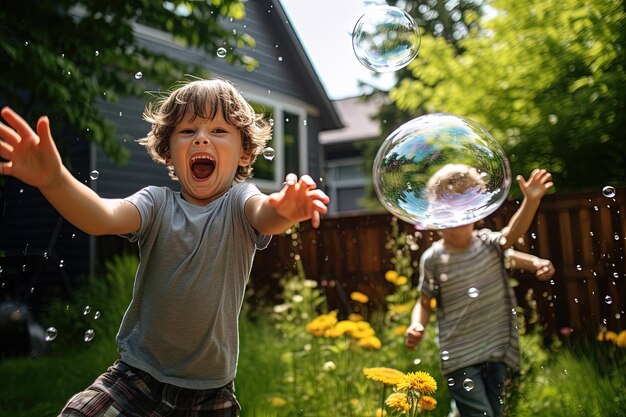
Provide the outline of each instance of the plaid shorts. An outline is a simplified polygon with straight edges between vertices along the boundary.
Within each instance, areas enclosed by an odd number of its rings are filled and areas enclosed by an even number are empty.
[[[165,417],[235,417],[239,416],[240,406],[234,394],[234,386],[233,382],[221,388],[200,390],[180,388],[169,384],[159,382],[148,373],[130,366],[120,361],[117,361],[88,388],[72,397],[65,406],[59,417]]]

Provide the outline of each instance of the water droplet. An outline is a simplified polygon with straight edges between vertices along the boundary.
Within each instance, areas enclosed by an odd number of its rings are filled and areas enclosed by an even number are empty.
[[[227,54],[227,52],[226,48],[222,47],[219,47],[216,52],[217,57],[221,58],[225,58]]]
[[[441,358],[444,362],[445,361],[449,360],[450,356],[448,351],[445,350],[441,352]]]
[[[48,327],[46,330],[45,340],[49,342],[54,340],[57,336],[57,329],[54,327]]]
[[[472,379],[466,378],[463,382],[463,388],[467,391],[469,392],[470,391],[474,388],[475,384],[473,380]]]
[[[612,186],[606,186],[602,189],[602,193],[605,197],[610,198],[616,197],[615,196],[615,188]]]
[[[275,156],[275,151],[274,149],[270,147],[265,147],[262,152],[263,156],[266,160],[273,160]]]
[[[84,336],[84,340],[85,342],[89,342],[92,341],[95,335],[95,331],[93,329],[89,329],[85,332]]]
[[[91,180],[97,180],[99,177],[99,172],[97,170],[93,170],[92,172],[91,170],[90,176]]]
[[[609,305],[612,304],[613,301],[611,296],[607,295],[605,298],[605,303]]]
[[[137,72],[136,74],[135,72],[134,78],[138,80],[142,78],[143,76],[142,72]]]

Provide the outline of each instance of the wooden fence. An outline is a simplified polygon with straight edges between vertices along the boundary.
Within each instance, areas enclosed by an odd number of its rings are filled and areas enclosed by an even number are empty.
[[[530,273],[512,273],[519,282],[516,291],[520,305],[527,308],[526,295],[532,289],[538,311],[548,333],[552,334],[571,327],[576,333],[595,332],[602,328],[617,331],[626,329],[626,272],[624,258],[626,254],[626,188],[617,188],[614,197],[606,197],[600,192],[551,195],[544,197],[539,210],[527,234],[514,246],[518,249],[551,260],[556,267],[556,274],[550,282],[537,281]],[[306,222],[297,235],[276,236],[266,250],[257,253],[252,273],[252,283],[262,294],[271,295],[279,289],[278,281],[285,273],[295,271],[296,259],[300,259],[308,278],[318,281],[324,290],[330,307],[348,312],[350,308],[349,294],[353,291],[361,291],[370,297],[372,309],[383,305],[385,295],[392,291],[392,287],[384,278],[385,271],[393,268],[390,262],[392,255],[386,246],[391,228],[392,216],[387,213],[324,218],[319,229],[313,230]],[[505,226],[518,206],[519,201],[508,201],[478,226],[497,230]],[[422,253],[437,237],[436,233],[425,231],[417,233],[413,226],[400,221],[401,230],[417,235],[418,249],[410,253],[417,262]]]

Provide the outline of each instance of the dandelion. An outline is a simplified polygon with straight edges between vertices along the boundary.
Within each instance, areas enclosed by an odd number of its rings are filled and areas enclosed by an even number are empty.
[[[399,392],[391,393],[387,399],[386,398],[385,404],[393,409],[398,412],[405,414],[410,410],[410,405],[409,400],[406,394]]]
[[[622,330],[617,336],[615,343],[620,347],[625,348],[626,348],[626,330]]]
[[[354,330],[350,331],[350,336],[355,339],[359,340],[372,337],[376,334],[374,329],[370,327],[368,328],[358,328]]]
[[[365,349],[379,350],[382,346],[382,343],[378,337],[374,336],[369,336],[358,340],[357,345],[358,346]]]
[[[388,270],[385,274],[385,280],[386,280],[391,283],[395,284],[399,275],[397,271],[393,270]]]
[[[372,368],[364,368],[363,371],[364,375],[369,379],[375,380],[383,383],[389,385],[395,385],[402,382],[404,379],[404,373],[395,369],[391,368],[381,367],[374,367]]]
[[[615,342],[617,339],[617,335],[615,332],[611,331],[601,331],[598,335],[597,340],[600,341],[610,341]]]
[[[425,372],[419,371],[407,373],[404,377],[404,380],[397,385],[397,389],[402,392],[415,391],[425,394],[431,394],[435,392],[437,388],[437,384],[433,377],[429,374]]]
[[[351,313],[350,315],[349,313],[348,320],[350,321],[357,322],[365,320],[363,319],[365,318],[361,315],[356,313]]]
[[[434,410],[437,404],[437,403],[436,399],[432,397],[427,395],[422,395],[418,401],[418,402],[417,406],[421,409],[429,411]]]
[[[351,293],[350,298],[354,301],[364,304],[368,302],[369,300],[368,296],[366,294],[356,291]]]

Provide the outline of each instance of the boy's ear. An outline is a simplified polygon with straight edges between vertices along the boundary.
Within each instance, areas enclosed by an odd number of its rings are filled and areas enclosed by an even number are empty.
[[[248,150],[242,149],[240,156],[239,163],[240,166],[244,166],[249,165],[252,159],[253,150]]]

